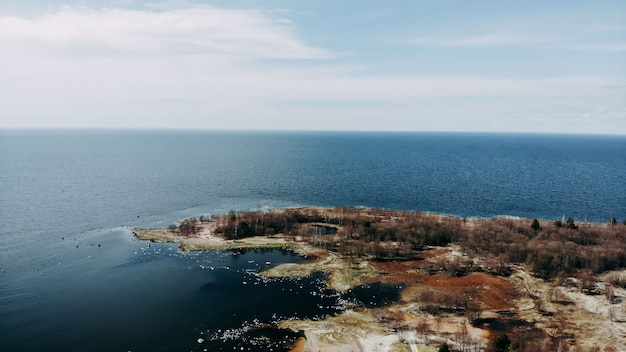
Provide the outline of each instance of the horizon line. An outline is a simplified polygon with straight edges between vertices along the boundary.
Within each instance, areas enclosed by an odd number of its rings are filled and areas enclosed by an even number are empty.
[[[253,133],[352,133],[356,134],[363,133],[395,133],[399,134],[420,133],[426,134],[430,133],[435,134],[486,134],[535,135],[592,136],[626,136],[626,132],[622,133],[590,132],[547,131],[518,131],[502,130],[498,131],[480,130],[391,130],[374,130],[326,129],[235,129],[213,128],[192,128],[160,127],[0,127],[0,131],[87,131],[91,132],[96,131],[111,132],[116,131],[175,132],[230,132]]]

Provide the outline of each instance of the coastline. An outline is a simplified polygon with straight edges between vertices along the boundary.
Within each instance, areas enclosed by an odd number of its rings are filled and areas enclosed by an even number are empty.
[[[306,337],[298,337],[294,343],[293,344],[289,352],[304,352],[307,340]]]
[[[373,260],[371,256],[342,255],[337,249],[343,241],[351,241],[350,231],[344,231],[346,226],[364,226],[363,218],[384,223],[403,222],[406,216],[417,216],[427,224],[452,224],[459,230],[468,231],[480,230],[482,226],[493,226],[492,231],[522,224],[529,227],[531,219],[500,217],[492,219],[462,219],[448,215],[372,209],[348,210],[357,213],[361,220],[335,225],[337,215],[347,210],[340,208],[306,208],[293,209],[272,209],[269,213],[296,212],[305,216],[322,217],[327,222],[314,220],[302,226],[317,228],[334,228],[327,234],[308,237],[299,232],[227,239],[218,233],[218,222],[199,223],[197,233],[190,236],[183,236],[168,229],[132,229],[138,239],[159,242],[177,242],[183,250],[243,250],[257,248],[271,248],[291,250],[309,259],[303,264],[283,264],[261,271],[260,275],[271,278],[304,277],[320,271],[328,274],[327,287],[340,292],[345,292],[359,285],[374,283],[405,284],[400,301],[385,307],[367,308],[358,306],[350,307],[338,315],[315,321],[296,320],[279,322],[279,327],[305,331],[306,338],[299,338],[291,347],[291,352],[330,351],[366,351],[379,350],[434,352],[437,346],[443,343],[460,347],[459,336],[464,335],[469,343],[478,348],[485,348],[496,335],[497,330],[492,329],[489,324],[475,325],[477,317],[486,322],[494,321],[505,324],[519,322],[545,344],[561,336],[577,336],[577,346],[588,348],[595,345],[624,347],[621,339],[626,337],[626,314],[614,321],[607,319],[607,314],[620,305],[607,304],[599,297],[582,295],[576,286],[559,286],[533,275],[522,265],[506,263],[507,273],[496,273],[505,260],[471,254],[458,243],[422,246],[418,251],[419,255],[403,259]],[[568,327],[556,331],[552,328],[563,319],[570,321]],[[615,295],[625,301],[626,289],[615,287]],[[554,226],[553,222],[538,220],[541,229]],[[388,242],[381,248],[402,249],[399,244]],[[580,224],[606,230],[607,224]],[[471,269],[459,275],[455,273],[458,268]],[[598,289],[605,287],[607,281],[598,281]],[[589,324],[595,327],[590,336],[586,328]],[[615,273],[626,278],[626,269]],[[553,299],[554,292],[558,292],[559,302]],[[325,248],[330,242],[336,250]],[[603,340],[601,336],[611,336],[610,340]],[[459,298],[466,302],[459,305]],[[512,326],[509,333],[516,333]],[[467,309],[470,301],[473,308]],[[320,242],[324,237],[328,242]]]
[[[304,255],[315,250],[301,243],[288,242],[285,237],[279,234],[271,237],[261,236],[252,237],[235,240],[227,240],[222,237],[214,234],[215,224],[210,223],[199,225],[200,230],[198,234],[191,236],[183,236],[164,228],[133,228],[132,232],[135,237],[140,240],[145,240],[153,242],[159,242],[178,243],[181,249],[187,251],[222,250],[226,251],[231,250],[260,249],[281,249],[290,250]]]
[[[192,237],[179,235],[167,229],[159,228],[151,229],[135,228],[131,231],[137,239],[158,242],[178,243],[182,250],[193,251],[213,250],[218,251],[232,251],[254,249],[270,249],[289,250],[309,259],[304,263],[299,264],[285,263],[262,271],[259,273],[267,278],[307,277],[316,272],[324,272],[328,274],[327,287],[340,292],[344,292],[376,276],[375,270],[365,262],[360,263],[360,267],[355,267],[334,253],[320,249],[301,241],[289,240],[283,235],[275,235],[270,237],[258,236],[234,240],[227,240],[220,236],[214,235],[215,223],[203,224],[198,234]]]

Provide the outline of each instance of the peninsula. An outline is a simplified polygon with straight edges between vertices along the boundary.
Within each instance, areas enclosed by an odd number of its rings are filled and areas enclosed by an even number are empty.
[[[267,212],[231,212],[226,215],[210,216],[182,220],[178,226],[162,229],[134,229],[135,236],[142,240],[179,243],[184,250],[242,250],[256,248],[276,248],[292,250],[309,259],[304,264],[282,264],[260,273],[269,278],[306,276],[319,271],[328,273],[327,286],[338,291],[345,291],[360,285],[379,282],[404,285],[400,301],[385,307],[352,307],[335,316],[319,321],[283,321],[279,327],[305,331],[306,337],[296,340],[292,351],[438,351],[442,350],[473,351],[557,351],[626,351],[626,225],[613,219],[605,223],[577,223],[572,219],[557,221],[503,217],[487,219],[468,219],[430,213],[337,207],[319,208],[273,209]]]

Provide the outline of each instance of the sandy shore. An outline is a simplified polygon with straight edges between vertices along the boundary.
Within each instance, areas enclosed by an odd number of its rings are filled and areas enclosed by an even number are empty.
[[[556,287],[551,283],[534,277],[521,265],[512,265],[513,274],[508,277],[494,276],[480,271],[457,277],[445,271],[437,274],[430,273],[430,268],[438,268],[447,263],[462,263],[472,259],[475,265],[484,265],[483,257],[470,258],[458,244],[424,248],[417,259],[394,262],[373,262],[364,257],[342,257],[339,253],[318,248],[294,238],[280,235],[227,240],[215,234],[216,222],[199,224],[199,232],[192,236],[182,236],[168,229],[133,229],[137,239],[159,242],[177,242],[183,250],[229,250],[267,248],[288,249],[309,257],[310,261],[300,264],[289,263],[278,265],[260,273],[269,278],[302,277],[321,271],[328,274],[327,288],[344,292],[358,285],[376,282],[407,284],[400,301],[390,306],[373,309],[353,307],[337,315],[317,321],[298,320],[281,322],[278,327],[305,331],[306,338],[299,337],[291,347],[291,351],[298,352],[382,351],[389,352],[435,352],[443,342],[456,347],[459,332],[468,334],[474,347],[486,347],[493,332],[485,328],[473,327],[467,315],[450,313],[432,313],[420,308],[425,304],[432,304],[432,297],[457,297],[467,295],[480,307],[482,318],[501,319],[500,311],[512,312],[520,319],[529,323],[534,332],[548,337],[555,336],[557,327],[577,338],[576,344],[585,348],[593,346],[617,346],[619,350],[623,350],[626,333],[626,321],[622,316],[626,310],[626,304],[608,303],[602,295],[590,296],[584,294],[576,287]],[[556,288],[561,294],[561,300],[569,304],[561,306],[552,300],[550,294]],[[626,302],[626,289],[615,287],[615,296]],[[315,210],[332,218],[332,210],[322,208]],[[474,227],[476,222],[468,219],[463,226]],[[611,311],[619,318],[611,320],[607,317]],[[611,274],[626,277],[626,270]],[[398,216],[381,212],[378,216]],[[446,220],[444,215],[431,215],[436,217]]]
[[[324,271],[330,276],[326,286],[337,291],[345,291],[360,284],[380,280],[379,271],[366,259],[357,265],[345,260],[333,252],[321,250],[306,243],[289,240],[280,235],[268,237],[252,237],[236,240],[227,240],[214,234],[215,223],[200,224],[200,232],[192,237],[181,236],[167,229],[134,229],[135,236],[139,239],[160,242],[178,242],[183,250],[229,250],[259,248],[285,248],[296,251],[304,255],[309,255],[314,259],[302,264],[285,263],[261,272],[264,276],[272,278],[308,276],[317,271]],[[413,336],[404,332],[402,334],[392,331],[380,321],[380,315],[385,315],[392,311],[402,312],[410,309],[400,304],[377,310],[359,309],[355,310],[349,309],[336,316],[319,321],[300,320],[281,322],[278,327],[305,331],[306,338],[300,337],[292,344],[290,352],[337,352],[350,351],[357,352],[388,351],[413,351],[405,341]],[[435,352],[435,348],[431,346],[413,344],[421,352]],[[436,254],[439,258],[456,252],[453,248]],[[453,334],[458,324],[450,325],[449,334]],[[416,324],[417,320],[408,318],[407,323],[412,326]],[[405,272],[405,268],[399,267],[400,272]],[[409,318],[411,314],[402,313]],[[384,270],[389,273],[389,267]]]
[[[212,222],[199,224],[199,232],[192,236],[183,236],[168,229],[160,228],[147,229],[145,228],[134,228],[133,232],[136,237],[141,240],[147,240],[155,242],[164,242],[179,243],[181,249],[190,251],[211,250],[261,249],[264,248],[289,249],[305,255],[309,253],[318,251],[312,247],[300,242],[288,241],[283,235],[269,236],[260,236],[250,237],[234,240],[227,240],[222,237],[214,233],[216,224]]]
[[[307,341],[308,340],[304,337],[298,337],[294,343],[290,351],[291,352],[304,352]]]
[[[181,236],[167,229],[145,229],[137,228],[132,231],[138,239],[156,242],[166,242],[179,243],[183,250],[229,250],[259,248],[286,248],[304,255],[309,255],[315,259],[302,264],[282,264],[260,273],[268,277],[298,277],[307,276],[317,271],[323,271],[329,274],[328,287],[340,291],[345,291],[369,279],[376,277],[376,271],[365,262],[356,267],[347,262],[334,253],[321,250],[303,242],[289,241],[283,236],[279,235],[270,237],[253,237],[236,240],[227,240],[214,234],[215,223],[200,224],[200,232],[192,237]],[[281,323],[280,327],[289,328],[295,331],[304,330],[307,338],[299,337],[291,347],[291,352],[311,352],[326,351],[330,352],[351,351],[355,352],[390,351],[394,344],[401,344],[397,335],[386,331],[368,311],[357,313],[348,310],[337,317],[333,317],[320,321],[293,321]]]

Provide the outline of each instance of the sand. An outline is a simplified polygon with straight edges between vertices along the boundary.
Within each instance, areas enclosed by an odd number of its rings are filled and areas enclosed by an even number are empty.
[[[291,321],[279,323],[281,327],[305,331],[306,338],[298,338],[290,350],[295,352],[384,351],[411,351],[430,352],[443,342],[454,345],[454,337],[463,324],[469,328],[468,334],[480,345],[486,346],[490,335],[488,330],[471,327],[467,317],[449,314],[438,318],[420,310],[421,296],[425,291],[453,296],[470,292],[483,310],[483,317],[498,317],[498,311],[511,311],[549,335],[566,332],[576,337],[576,344],[585,348],[595,345],[616,347],[619,351],[626,351],[626,303],[608,304],[602,296],[587,296],[575,287],[560,287],[563,298],[572,304],[562,306],[551,301],[548,296],[552,284],[535,278],[523,266],[515,266],[514,275],[506,278],[477,273],[459,277],[429,274],[424,268],[437,264],[442,258],[450,261],[467,259],[456,245],[430,248],[421,253],[423,259],[403,262],[386,262],[374,263],[362,258],[358,261],[350,261],[333,252],[325,251],[280,235],[269,237],[254,237],[237,240],[227,240],[214,234],[216,223],[200,224],[200,232],[192,237],[180,236],[167,229],[134,229],[137,238],[159,242],[179,242],[184,250],[219,250],[261,248],[286,248],[309,256],[313,259],[303,264],[282,264],[260,274],[270,277],[306,276],[316,271],[329,272],[328,286],[339,291],[345,291],[360,284],[376,281],[391,283],[407,283],[401,302],[378,310],[370,309],[347,310],[336,316],[319,321]],[[403,331],[392,332],[383,318],[394,314],[403,316],[398,322],[406,326]],[[416,327],[421,323],[428,327],[427,336],[416,336]],[[616,294],[622,302],[626,302],[626,290],[616,288]],[[617,312],[613,322],[608,317],[610,308]],[[539,306],[554,315],[540,315]]]

